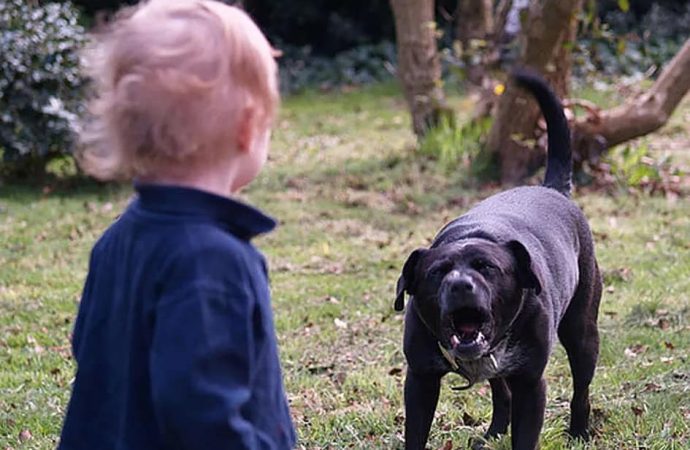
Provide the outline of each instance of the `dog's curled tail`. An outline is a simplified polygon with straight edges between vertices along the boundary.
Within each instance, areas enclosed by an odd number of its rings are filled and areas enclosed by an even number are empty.
[[[570,133],[567,120],[560,101],[544,79],[536,72],[522,68],[514,70],[511,75],[518,85],[528,91],[536,98],[547,125],[548,148],[547,153],[547,166],[543,185],[556,190],[569,197],[571,190],[572,168],[572,157]]]

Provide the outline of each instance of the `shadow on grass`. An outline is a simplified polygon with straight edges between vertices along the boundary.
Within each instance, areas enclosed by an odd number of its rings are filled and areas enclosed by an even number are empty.
[[[9,200],[20,203],[31,203],[47,197],[52,197],[76,199],[91,199],[95,196],[99,198],[108,198],[127,191],[130,187],[130,183],[103,183],[87,177],[78,175],[65,177],[52,174],[47,174],[42,177],[30,180],[22,180],[12,179],[0,181],[0,200]]]

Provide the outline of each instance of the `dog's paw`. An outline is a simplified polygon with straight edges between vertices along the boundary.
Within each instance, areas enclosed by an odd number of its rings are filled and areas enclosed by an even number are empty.
[[[572,428],[568,430],[569,437],[573,440],[580,440],[585,442],[589,441],[590,437],[590,434],[587,429],[572,429]]]
[[[471,450],[490,450],[495,449],[503,435],[504,434],[491,434],[491,435],[487,433],[481,436],[470,438],[468,445]]]
[[[474,437],[476,438],[471,438],[469,442],[469,446],[471,450],[487,450],[487,440],[483,437]]]

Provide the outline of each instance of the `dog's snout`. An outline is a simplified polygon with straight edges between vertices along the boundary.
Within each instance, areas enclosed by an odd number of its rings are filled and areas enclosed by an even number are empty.
[[[456,279],[451,286],[451,291],[455,294],[464,295],[473,293],[475,289],[475,285],[471,278],[467,276],[461,276]]]
[[[443,296],[443,304],[442,309],[447,313],[451,313],[462,308],[478,308],[483,306],[478,287],[473,279],[468,275],[456,271],[447,278]]]

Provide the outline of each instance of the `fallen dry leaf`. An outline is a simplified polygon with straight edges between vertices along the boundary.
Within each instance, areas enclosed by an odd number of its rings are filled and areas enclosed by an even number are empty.
[[[332,370],[335,366],[333,363],[330,364],[312,365],[306,368],[311,374],[320,374],[328,372]]]
[[[640,344],[636,344],[632,346],[625,349],[624,354],[628,357],[633,358],[646,351],[648,346]]]
[[[646,383],[643,392],[657,392],[661,391],[662,387],[661,385],[651,382],[650,383]]]
[[[462,418],[463,422],[464,425],[473,427],[479,425],[480,421],[472,416],[468,413],[465,411],[463,414]]]
[[[690,420],[690,408],[685,408],[683,411],[683,415],[686,420]]]
[[[667,330],[670,326],[670,322],[669,320],[664,318],[660,318],[658,321],[658,327],[663,330]]]
[[[31,431],[27,429],[25,429],[21,431],[19,435],[19,439],[21,442],[25,442],[33,438]]]
[[[390,369],[388,373],[389,375],[394,376],[398,375],[402,373],[402,369],[398,367],[393,367],[395,368]]]
[[[490,391],[490,390],[489,386],[483,385],[477,390],[477,394],[483,397],[487,395]]]

